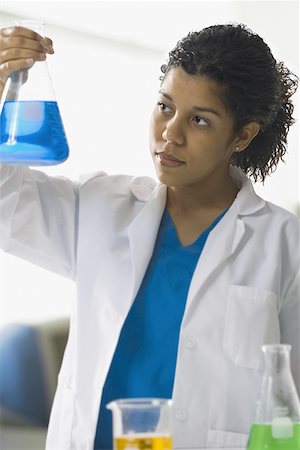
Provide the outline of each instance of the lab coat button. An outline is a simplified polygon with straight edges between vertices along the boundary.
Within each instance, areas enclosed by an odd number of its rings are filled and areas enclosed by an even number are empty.
[[[175,414],[175,419],[180,422],[186,421],[185,420],[187,416],[186,411],[183,409],[176,409]]]
[[[194,339],[188,338],[184,343],[184,347],[189,350],[192,350],[196,345],[196,343]]]

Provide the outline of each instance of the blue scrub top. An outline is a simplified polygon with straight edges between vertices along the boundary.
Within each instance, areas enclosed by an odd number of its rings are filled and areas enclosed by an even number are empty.
[[[107,449],[113,449],[112,434],[112,413],[104,407],[111,401],[120,398],[148,397],[171,398],[175,374],[178,343],[180,328],[192,275],[209,233],[222,218],[226,210],[203,232],[192,245],[182,246],[179,240],[171,217],[167,209],[165,209],[158,233],[154,251],[138,293],[125,322],[122,329],[117,346],[103,390],[94,445],[94,450]]]

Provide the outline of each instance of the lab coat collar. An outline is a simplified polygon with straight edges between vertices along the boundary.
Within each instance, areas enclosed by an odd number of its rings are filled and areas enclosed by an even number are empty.
[[[250,215],[261,209],[265,206],[265,201],[256,194],[251,181],[243,171],[239,167],[230,166],[230,175],[239,189],[236,199],[233,204],[236,210],[237,214],[241,216],[246,215]],[[134,178],[131,184],[131,190],[137,199],[144,202],[151,200],[153,193],[155,198],[154,191],[163,193],[163,198],[166,199],[166,186],[160,183],[158,184],[150,177],[145,176],[143,177],[138,177]]]
[[[255,192],[251,181],[241,169],[231,166],[230,174],[239,189],[238,193],[231,207],[222,220],[210,234],[202,255],[200,259],[206,261],[201,266],[201,277],[197,276],[200,268],[198,263],[190,288],[187,306],[187,312],[199,288],[204,287],[217,268],[229,258],[236,250],[245,232],[245,225],[241,216],[251,215],[263,208],[266,203]],[[152,255],[163,212],[166,204],[167,190],[166,186],[160,183],[156,184],[150,177],[139,177],[134,179],[131,185],[132,192],[139,201],[145,202],[144,206],[128,227],[128,233],[130,244],[134,275],[133,280],[132,299],[136,296],[137,292]]]
[[[239,168],[230,165],[230,175],[238,188],[240,189],[235,200],[232,205],[236,210],[236,211],[239,216],[250,215],[256,212],[261,209],[265,206],[265,201],[257,195],[254,189],[251,181],[243,171]]]
[[[138,289],[143,278],[144,274],[152,255],[163,212],[165,208],[167,190],[165,185],[161,184],[153,185],[153,180],[147,177],[142,177],[142,179],[134,179],[131,186],[132,191],[138,200],[146,202],[139,213],[130,224],[127,230],[130,244],[131,256],[133,264],[133,283],[132,298],[135,298]]]
[[[131,190],[135,197],[139,200],[144,202],[150,200],[151,197],[156,187],[158,186],[155,180],[149,177],[145,176],[140,176],[134,178],[131,183]]]
[[[245,223],[243,216],[254,214],[265,206],[265,201],[256,194],[250,180],[240,168],[230,167],[230,174],[239,189],[240,189],[233,203],[223,218],[211,232],[208,237],[207,241],[197,265],[191,284],[188,297],[186,311],[184,319],[186,319],[193,310],[192,306],[199,293],[199,290],[204,289],[208,286],[211,279],[216,273],[236,251],[245,233]]]

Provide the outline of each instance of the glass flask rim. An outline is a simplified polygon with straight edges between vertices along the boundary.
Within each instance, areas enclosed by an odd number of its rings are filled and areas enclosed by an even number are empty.
[[[278,352],[283,352],[290,351],[291,349],[291,345],[287,344],[266,344],[261,347],[261,348],[264,353],[268,352],[266,351],[275,352],[273,353],[280,351]]]
[[[127,409],[138,408],[142,409],[147,408],[151,408],[161,406],[172,406],[172,400],[165,398],[157,398],[145,397],[143,398],[123,398],[114,400],[108,403],[106,406],[107,409],[112,409],[112,407],[116,406],[122,409]]]
[[[45,25],[45,22],[43,20],[33,19],[17,19],[16,18],[15,23],[31,23],[39,25]]]
[[[14,21],[16,26],[20,26],[22,27],[32,29],[30,30],[34,31],[38,28],[40,32],[43,32],[44,31],[45,23],[43,20],[29,19],[17,19]]]

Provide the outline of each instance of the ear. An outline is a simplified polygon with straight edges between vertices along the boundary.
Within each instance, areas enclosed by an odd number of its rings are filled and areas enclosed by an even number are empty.
[[[260,126],[258,122],[254,121],[246,124],[240,131],[237,138],[235,140],[233,144],[233,152],[240,152],[246,149],[254,138],[256,137],[260,130]]]

